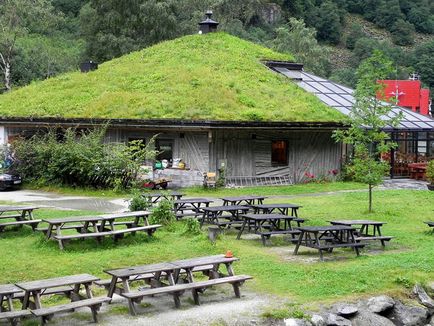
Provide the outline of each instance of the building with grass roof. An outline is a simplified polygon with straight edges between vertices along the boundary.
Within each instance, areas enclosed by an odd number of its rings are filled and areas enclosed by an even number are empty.
[[[160,171],[160,175],[172,178],[176,187],[203,183],[203,173],[224,171],[228,184],[253,185],[303,182],[311,178],[333,177],[340,170],[345,148],[331,138],[333,130],[343,127],[344,118],[351,106],[352,90],[304,72],[300,64],[293,63],[294,58],[286,54],[282,54],[227,34],[218,32],[186,36],[161,43],[101,64],[98,69],[84,73],[77,71],[34,83],[0,96],[0,143],[11,142],[14,137],[31,135],[42,128],[91,128],[108,123],[107,141],[126,142],[139,139],[147,141],[157,134],[155,147],[159,150],[158,160],[174,161],[179,158],[185,163],[187,170],[171,168]],[[417,116],[416,119],[426,119],[424,128],[433,131],[434,120]],[[329,92],[339,95],[340,101]]]

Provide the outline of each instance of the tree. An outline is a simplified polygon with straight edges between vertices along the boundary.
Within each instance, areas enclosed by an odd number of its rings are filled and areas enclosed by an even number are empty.
[[[288,52],[294,55],[298,61],[304,64],[308,70],[320,75],[326,76],[328,71],[328,53],[327,49],[320,45],[318,43],[315,37],[316,33],[315,29],[306,27],[305,23],[301,20],[290,18],[289,22],[286,26],[277,28],[276,31],[276,36],[270,45],[279,52]]]
[[[318,40],[328,42],[332,44],[337,44],[339,43],[342,31],[342,23],[341,16],[342,12],[335,3],[328,1],[323,2],[319,7],[311,10],[310,14],[307,15],[306,20],[309,26],[313,26],[317,31]]]
[[[401,19],[398,19],[394,24],[391,29],[392,39],[395,44],[404,46],[408,45],[412,45],[414,42],[414,34],[415,30],[413,25]]]
[[[388,164],[380,160],[381,155],[389,152],[396,144],[388,140],[389,136],[383,129],[388,125],[396,126],[402,117],[401,114],[396,115],[386,121],[383,116],[391,116],[392,105],[377,98],[377,94],[381,98],[385,98],[384,93],[385,85],[377,82],[391,76],[394,71],[392,62],[381,52],[376,50],[371,57],[362,62],[357,71],[358,81],[355,93],[355,97],[356,101],[348,118],[348,129],[344,130],[338,130],[334,132],[334,138],[337,140],[353,146],[354,154],[352,162],[349,167],[353,174],[355,180],[367,184],[369,192],[369,212],[372,212],[372,192],[373,188],[381,183],[388,169]]]
[[[86,55],[91,59],[98,61],[106,61],[122,55],[145,47],[161,41],[173,38],[181,34],[178,28],[178,24],[176,14],[176,1],[172,0],[161,1],[157,0],[126,0],[122,1],[112,0],[92,0],[82,8],[80,14],[82,33],[86,41]]]
[[[0,69],[3,74],[4,87],[8,92],[11,88],[11,65],[16,52],[17,40],[31,31],[34,33],[44,33],[54,29],[58,22],[59,16],[55,14],[53,8],[48,0],[0,0]]]

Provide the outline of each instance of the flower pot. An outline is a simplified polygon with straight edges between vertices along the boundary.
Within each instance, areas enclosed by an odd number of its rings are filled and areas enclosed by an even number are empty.
[[[427,185],[428,189],[429,190],[434,191],[434,184],[429,184]]]

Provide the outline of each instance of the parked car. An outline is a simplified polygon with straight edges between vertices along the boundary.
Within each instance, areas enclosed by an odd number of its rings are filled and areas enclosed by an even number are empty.
[[[16,173],[12,172],[7,172],[1,173],[0,171],[0,191],[3,191],[7,189],[15,188],[19,187],[22,183],[22,179],[20,175]]]

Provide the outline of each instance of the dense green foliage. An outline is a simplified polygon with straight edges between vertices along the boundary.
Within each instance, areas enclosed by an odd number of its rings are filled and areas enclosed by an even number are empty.
[[[423,222],[431,212],[430,204],[433,199],[433,193],[428,191],[388,191],[376,191],[376,198],[380,204],[373,215],[366,215],[366,193],[358,192],[319,196],[298,196],[290,201],[302,205],[300,217],[309,219],[307,225],[325,225],[333,216],[344,219],[367,218],[387,222],[382,230],[383,234],[396,237],[382,250],[378,243],[371,244],[363,249],[359,258],[351,249],[339,249],[325,255],[327,262],[317,262],[318,252],[303,247],[298,257],[293,256],[291,243],[278,236],[271,238],[271,245],[263,247],[259,236],[242,236],[242,240],[236,240],[236,231],[227,230],[213,246],[203,233],[197,236],[183,235],[185,228],[183,222],[176,222],[173,232],[161,227],[151,239],[146,235],[127,236],[116,245],[110,238],[98,246],[94,240],[72,241],[61,254],[56,241],[46,241],[43,234],[34,233],[27,227],[3,233],[0,242],[3,262],[0,267],[0,280],[1,284],[78,274],[89,273],[105,279],[107,275],[102,270],[224,253],[229,249],[241,260],[233,265],[236,273],[251,275],[255,278],[244,285],[252,291],[280,295],[294,302],[306,303],[344,300],[350,298],[354,301],[361,297],[378,294],[404,295],[408,291],[404,285],[419,282],[423,284],[432,281],[434,276],[434,257],[432,253],[434,238]],[[64,211],[42,209],[35,211],[35,218],[47,219],[90,214],[90,212]]]
[[[159,224],[167,226],[172,225],[175,221],[176,220],[173,208],[173,202],[169,200],[166,199],[160,200],[157,205],[157,206],[152,209],[152,212],[149,218],[149,223],[152,224]]]
[[[292,56],[276,53],[271,50],[223,33],[213,33],[205,35],[192,35],[161,43],[145,49],[102,64],[98,70],[85,74],[79,72],[66,74],[27,86],[3,95],[0,104],[0,116],[8,116],[130,118],[150,119],[154,118],[269,121],[339,121],[343,115],[321,103],[315,96],[304,91],[286,78],[271,71],[259,61],[263,59],[292,60]]]
[[[61,134],[54,130],[50,130],[46,133],[34,135],[31,139],[20,139],[14,142],[15,157],[18,163],[16,168],[26,180],[42,185],[51,184],[60,184],[72,186],[120,189],[128,187],[133,183],[142,162],[147,158],[152,158],[155,152],[147,147],[143,148],[139,155],[136,148],[123,144],[104,143],[105,128],[86,131],[78,131],[74,129],[67,129]]]

